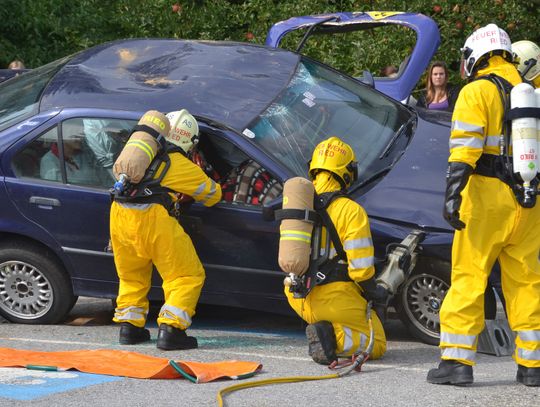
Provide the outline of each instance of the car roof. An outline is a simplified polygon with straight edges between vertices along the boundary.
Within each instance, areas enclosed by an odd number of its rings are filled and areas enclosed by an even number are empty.
[[[247,43],[161,39],[131,39],[110,42],[79,52],[55,75],[42,94],[40,105],[40,111],[58,108],[94,108],[137,111],[158,110],[165,112],[186,108],[193,114],[219,122],[242,132],[253,119],[267,107],[289,82],[301,57],[293,52]]]

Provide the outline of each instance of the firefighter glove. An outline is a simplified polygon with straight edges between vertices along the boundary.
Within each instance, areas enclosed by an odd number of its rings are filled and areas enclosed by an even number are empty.
[[[448,166],[446,177],[447,186],[446,187],[445,202],[443,212],[443,217],[454,229],[459,230],[465,228],[465,223],[460,220],[460,214],[459,212],[462,200],[461,193],[467,183],[469,178],[473,171],[472,166],[461,162],[450,162]]]

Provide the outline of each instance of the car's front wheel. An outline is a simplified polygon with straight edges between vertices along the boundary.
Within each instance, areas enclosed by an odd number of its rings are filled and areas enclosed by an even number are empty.
[[[410,333],[422,341],[429,344],[435,345],[439,345],[440,327],[439,312],[444,298],[450,286],[450,271],[448,267],[443,266],[436,268],[436,274],[433,268],[417,267],[415,269],[401,288],[396,303],[396,307],[400,318],[407,327]]]
[[[23,243],[15,245],[3,245],[0,249],[0,315],[12,322],[28,324],[53,324],[62,321],[67,315],[76,301],[70,280],[64,269],[52,255],[44,250],[33,245]]]

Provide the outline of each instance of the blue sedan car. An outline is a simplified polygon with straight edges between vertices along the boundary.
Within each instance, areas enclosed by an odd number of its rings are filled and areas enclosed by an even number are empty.
[[[349,192],[369,213],[378,264],[383,266],[388,249],[418,229],[425,234],[414,269],[394,300],[395,309],[413,334],[428,343],[437,343],[439,327],[438,310],[450,283],[450,250],[453,232],[440,216],[443,200],[449,123],[426,112],[420,113],[356,79],[298,53],[256,44],[162,39],[138,39],[106,43],[29,71],[0,85],[0,314],[12,322],[34,324],[57,323],[64,319],[80,295],[115,299],[119,286],[109,245],[109,190],[114,180],[110,169],[135,124],[145,111],[155,109],[166,112],[186,107],[200,122],[201,139],[195,160],[224,187],[224,200],[210,209],[195,203],[178,215],[180,221],[190,235],[208,274],[200,302],[284,313],[290,312],[283,293],[283,274],[278,265],[279,222],[264,220],[264,208],[280,208],[282,184],[293,176],[307,176],[308,161],[316,144],[331,135],[338,135],[354,148],[359,162],[359,179]],[[149,296],[152,301],[162,301],[161,282],[156,272]]]

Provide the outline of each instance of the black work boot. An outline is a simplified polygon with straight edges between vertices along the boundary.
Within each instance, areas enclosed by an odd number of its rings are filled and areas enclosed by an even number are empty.
[[[159,327],[157,343],[157,348],[164,350],[180,350],[193,349],[198,347],[198,343],[196,337],[187,336],[185,331],[166,324],[161,324]]]
[[[442,360],[440,363],[438,368],[431,369],[428,373],[427,378],[427,383],[437,384],[441,384],[464,385],[473,383],[473,367],[454,360]]]
[[[517,381],[527,386],[532,386],[536,387],[540,386],[540,367],[536,367],[530,368],[522,365],[518,365],[518,368],[516,378]]]
[[[151,340],[150,339],[150,334],[148,329],[142,328],[137,327],[129,323],[125,322],[120,324],[119,343],[123,345],[132,345]]]
[[[306,334],[309,346],[309,354],[316,363],[328,365],[337,360],[336,351],[337,344],[333,327],[331,323],[327,321],[320,321],[314,324],[311,324],[306,327]]]

